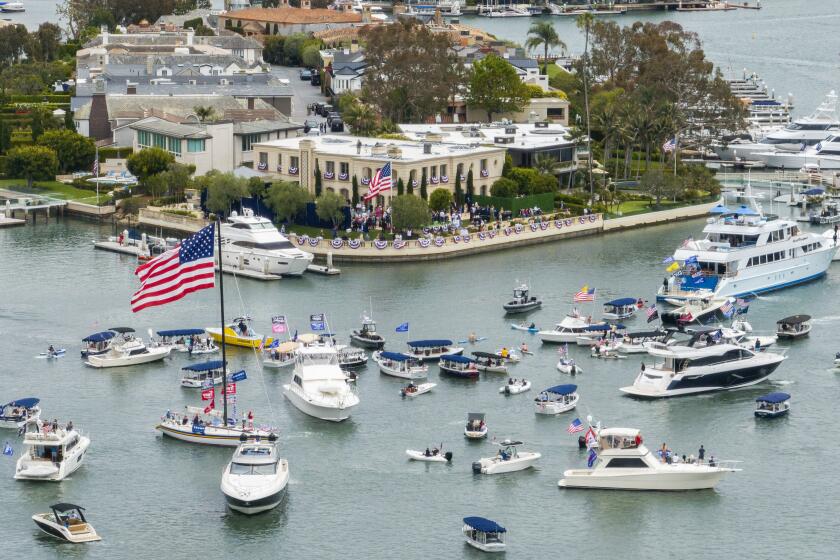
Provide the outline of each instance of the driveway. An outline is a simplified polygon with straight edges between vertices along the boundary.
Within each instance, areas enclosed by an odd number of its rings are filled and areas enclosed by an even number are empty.
[[[283,79],[287,79],[292,90],[293,94],[291,119],[295,121],[302,122],[308,119],[314,119],[320,122],[326,120],[322,117],[314,115],[307,116],[307,105],[319,102],[328,102],[327,98],[320,93],[320,86],[313,86],[307,81],[302,81],[299,77],[300,68],[271,65],[271,73],[278,78]]]

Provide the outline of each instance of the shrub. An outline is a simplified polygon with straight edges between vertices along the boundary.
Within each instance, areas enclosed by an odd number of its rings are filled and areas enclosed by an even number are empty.
[[[518,193],[518,185],[516,181],[508,178],[503,177],[496,180],[491,187],[491,195],[495,197],[508,198],[515,197]]]

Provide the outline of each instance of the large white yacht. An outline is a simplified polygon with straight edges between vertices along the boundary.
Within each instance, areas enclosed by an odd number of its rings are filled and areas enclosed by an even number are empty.
[[[260,513],[274,508],[282,501],[290,476],[288,462],[278,456],[277,447],[272,438],[270,442],[243,442],[236,450],[222,474],[221,489],[230,508],[234,510],[248,515]]]
[[[244,209],[242,213],[232,212],[227,222],[221,225],[221,231],[223,247],[221,252],[223,264],[229,267],[252,270],[266,274],[293,276],[302,275],[314,258],[312,254],[301,250],[277,230],[270,220],[257,216],[249,209]]]
[[[360,400],[348,382],[348,378],[339,366],[337,349],[330,341],[323,344],[315,344],[298,348],[294,372],[289,383],[283,386],[284,394],[294,406],[304,413],[319,419],[338,422],[348,419],[351,414],[351,409],[359,404]]]
[[[81,466],[90,442],[90,438],[80,435],[71,425],[63,426],[42,424],[38,421],[37,425],[30,425],[30,429],[24,434],[23,445],[27,448],[17,463],[14,478],[20,480],[51,481],[60,481],[66,478]]]
[[[640,430],[625,428],[605,428],[598,431],[597,460],[591,469],[567,469],[558,484],[562,488],[577,488],[670,491],[712,489],[725,475],[739,470],[728,465],[733,462],[690,462],[668,461],[654,454],[643,444]]]
[[[732,389],[749,386],[761,382],[770,376],[786,357],[780,354],[767,351],[757,352],[740,345],[728,343],[712,344],[701,348],[684,346],[671,346],[661,343],[649,343],[648,354],[654,358],[654,364],[649,366],[643,365],[632,386],[622,387],[621,391],[632,396],[648,398],[660,398],[687,395],[697,393]]]
[[[833,133],[815,145],[798,152],[791,152],[779,151],[759,154],[768,167],[799,170],[807,166],[817,170],[840,170],[840,133]]]
[[[718,206],[712,210],[720,217],[710,217],[704,230],[705,238],[698,240],[688,239],[673,254],[674,261],[683,266],[660,286],[656,300],[673,303],[689,299],[716,297],[720,298],[744,296],[783,288],[812,280],[825,274],[838,248],[821,235],[801,231],[796,222],[762,214],[760,205],[754,203],[754,208],[743,206],[734,209]],[[744,197],[752,200],[751,188],[747,187]]]

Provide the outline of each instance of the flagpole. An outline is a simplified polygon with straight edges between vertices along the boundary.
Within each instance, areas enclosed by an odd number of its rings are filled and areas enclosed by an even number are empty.
[[[224,306],[223,271],[222,254],[221,221],[218,217],[216,223],[218,236],[219,278],[220,309],[221,331],[222,374],[223,422],[224,427],[227,428],[228,424],[227,390],[226,355],[225,319]]]

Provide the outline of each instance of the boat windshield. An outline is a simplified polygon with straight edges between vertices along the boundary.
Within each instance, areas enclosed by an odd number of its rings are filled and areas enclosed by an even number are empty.
[[[276,474],[277,470],[277,463],[262,464],[256,465],[237,463],[233,462],[230,467],[230,474],[235,475],[267,475]]]
[[[253,249],[276,250],[292,249],[296,247],[291,242],[287,240],[267,242],[254,242],[241,240],[233,242],[233,245],[245,248]]]

